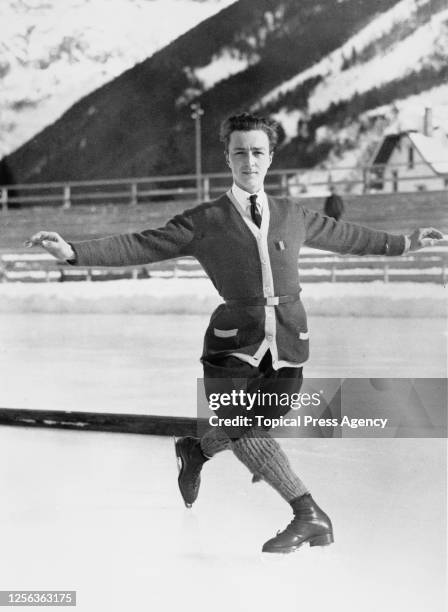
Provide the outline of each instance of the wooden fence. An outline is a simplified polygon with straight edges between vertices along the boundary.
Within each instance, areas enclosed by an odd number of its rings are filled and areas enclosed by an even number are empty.
[[[126,204],[134,206],[151,202],[181,200],[187,202],[195,202],[207,200],[221,193],[228,188],[230,173],[211,173],[199,176],[193,175],[157,176],[119,179],[4,185],[0,186],[0,198],[1,210],[5,212],[11,207],[42,206],[62,206],[65,210],[76,204]],[[273,195],[292,195],[306,197],[325,193],[331,183],[338,191],[357,194],[374,192],[375,177],[384,170],[385,166],[318,169],[282,169],[270,170],[265,187],[267,192]],[[408,181],[422,180],[427,182],[427,189],[438,189],[430,182],[438,179],[425,163],[421,169],[421,176],[400,177],[400,183],[406,185]],[[384,186],[393,180],[386,177],[383,181]],[[397,172],[405,165],[393,165]]]
[[[298,264],[301,282],[366,282],[376,280],[387,282],[411,281],[418,282],[430,282],[446,285],[448,274],[448,250],[444,247],[437,248],[399,257],[364,256],[366,257],[341,256],[321,251],[317,252],[312,249],[305,249]],[[195,259],[187,257],[148,265],[123,268],[75,267],[60,263],[47,254],[9,254],[0,255],[0,281],[5,282],[57,282],[80,281],[101,281],[123,279],[145,279],[153,277],[172,278],[203,278],[207,275]]]

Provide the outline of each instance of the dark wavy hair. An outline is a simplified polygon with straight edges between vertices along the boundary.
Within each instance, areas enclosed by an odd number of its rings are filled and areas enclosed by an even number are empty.
[[[231,134],[235,131],[241,131],[262,130],[267,134],[269,141],[269,146],[271,153],[276,147],[278,140],[278,123],[272,119],[248,113],[241,113],[243,114],[234,115],[227,118],[221,123],[220,132],[220,141],[224,143],[226,153],[228,149]]]

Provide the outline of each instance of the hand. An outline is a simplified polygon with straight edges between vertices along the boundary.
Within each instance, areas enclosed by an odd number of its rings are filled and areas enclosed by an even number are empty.
[[[25,246],[29,248],[39,245],[56,258],[61,261],[67,261],[75,258],[75,254],[70,244],[68,244],[57,232],[40,231],[32,236],[30,239],[25,242]]]
[[[434,228],[418,228],[411,233],[408,237],[410,242],[409,251],[414,251],[430,246],[434,246],[438,240],[442,240],[444,236],[440,231]]]

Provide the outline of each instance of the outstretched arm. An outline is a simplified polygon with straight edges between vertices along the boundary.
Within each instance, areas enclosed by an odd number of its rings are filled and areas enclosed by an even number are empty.
[[[332,251],[342,254],[369,255],[384,255],[397,256],[409,251],[414,251],[432,245],[438,240],[442,239],[443,235],[439,230],[432,228],[418,228],[408,236],[392,234],[387,232],[372,229],[359,225],[335,220],[306,209],[302,209],[306,232],[305,245],[320,249]]]
[[[194,238],[194,232],[193,223],[189,214],[184,213],[173,218],[163,227],[156,229],[104,238],[68,243],[56,232],[41,231],[33,235],[25,244],[30,247],[40,245],[59,260],[86,266],[121,266],[140,265],[177,257],[192,254],[191,245]]]
[[[43,248],[57,259],[61,261],[69,261],[74,260],[75,254],[72,246],[61,237],[58,233],[49,231],[39,231],[31,237],[25,242],[25,246],[29,248],[38,245],[42,246]]]
[[[438,241],[443,239],[444,237],[443,233],[438,230],[434,228],[417,228],[407,237],[409,241],[409,251],[415,251],[430,246],[434,246]]]

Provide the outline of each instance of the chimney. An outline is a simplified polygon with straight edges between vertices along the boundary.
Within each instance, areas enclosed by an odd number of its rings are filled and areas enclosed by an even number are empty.
[[[432,112],[432,108],[430,107],[426,107],[425,110],[423,126],[423,132],[425,136],[430,137],[433,135],[433,127]]]

